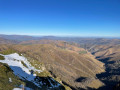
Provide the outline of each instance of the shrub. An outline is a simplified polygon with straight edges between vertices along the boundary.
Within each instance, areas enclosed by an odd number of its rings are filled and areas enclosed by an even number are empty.
[[[0,55],[0,60],[4,60],[5,59],[4,56]]]

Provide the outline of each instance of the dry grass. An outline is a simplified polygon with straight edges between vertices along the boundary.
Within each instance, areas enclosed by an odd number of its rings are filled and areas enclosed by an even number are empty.
[[[86,85],[81,85],[83,84],[79,82],[75,82],[76,80],[77,79],[81,77],[95,77],[97,73],[100,73],[104,71],[103,67],[103,63],[102,63],[98,61],[89,53],[88,52],[83,54],[79,54],[80,51],[86,51],[82,48],[79,48],[77,45],[69,44],[65,42],[58,42],[57,40],[57,43],[50,43],[46,42],[42,44],[36,44],[30,45],[32,44],[20,45],[12,45],[8,47],[18,52],[26,55],[31,58],[35,60],[35,61],[31,63],[31,64],[37,61],[38,66],[42,66],[41,65],[41,62],[44,65],[47,71],[51,72],[51,74],[55,77],[59,77],[62,81],[75,88],[80,87],[86,87]],[[48,73],[45,73],[41,75],[40,76],[44,75],[42,76],[44,76],[48,75],[49,77]],[[39,61],[40,63],[40,64],[38,63]],[[40,67],[36,67],[38,68]]]
[[[36,60],[40,62],[41,63],[43,63],[48,71],[52,71],[52,72],[56,77],[60,77],[61,80],[69,84],[70,85],[75,87],[77,85],[78,88],[81,84],[79,83],[75,84],[74,80],[80,77],[95,77],[96,74],[99,73],[103,72],[105,70],[101,67],[103,67],[103,63],[100,62],[95,59],[94,58],[90,53],[83,54],[79,54],[78,51],[81,50],[85,50],[71,45],[67,45],[62,43],[62,45],[60,44],[59,46],[55,44],[43,44],[25,45],[19,45],[13,46],[13,48],[21,53],[23,53]],[[64,47],[65,49],[62,48]],[[72,50],[71,48],[72,46]]]

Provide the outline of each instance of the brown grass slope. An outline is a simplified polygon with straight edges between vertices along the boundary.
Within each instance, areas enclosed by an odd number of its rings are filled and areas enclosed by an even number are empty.
[[[16,45],[12,46],[12,48],[21,53],[23,53],[34,59],[40,61],[38,62],[44,63],[44,64],[48,71],[50,71],[55,77],[59,77],[62,81],[75,88],[83,88],[88,87],[97,88],[103,85],[97,78],[96,80],[96,74],[103,72],[104,72],[103,66],[104,64],[95,59],[91,54],[82,48],[75,47],[77,46],[75,45],[71,45],[66,42],[58,41],[54,43],[48,43],[47,41],[43,41],[47,43],[39,44],[35,44],[31,45],[25,44],[27,45]],[[83,52],[84,50],[84,54]]]
[[[120,82],[120,47],[119,43],[118,45],[114,45],[111,44],[107,45],[98,45],[94,47],[94,51],[93,49],[92,52],[97,58],[98,59],[103,62],[105,63],[106,71],[106,72],[99,75],[98,76],[99,79],[103,81],[106,85],[106,87],[103,87],[102,90],[103,90],[107,89],[112,90],[112,89],[116,84]]]
[[[95,56],[98,57],[104,58],[111,57],[115,57],[119,56],[120,50],[120,45],[119,44],[117,45],[113,45],[109,44],[111,45],[99,45],[95,46],[93,51],[91,52],[94,53]]]

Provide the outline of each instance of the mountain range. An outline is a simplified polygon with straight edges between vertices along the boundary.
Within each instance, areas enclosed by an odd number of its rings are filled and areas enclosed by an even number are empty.
[[[3,79],[6,79],[4,82],[0,80],[0,85],[1,89],[3,89],[2,85],[6,82],[8,86],[9,85],[7,79],[6,78],[14,78],[16,83],[12,83],[11,86],[10,90],[12,90],[12,88],[19,88],[22,83],[27,87],[25,88],[30,88],[34,90],[45,89],[54,89],[65,90],[63,89],[70,90],[70,89],[77,90],[83,90],[81,89],[90,90],[96,89],[103,90],[114,90],[117,85],[119,84],[120,78],[119,66],[120,62],[120,39],[102,38],[91,38],[69,37],[60,37],[48,36],[40,37],[16,35],[0,35],[0,55],[1,53],[0,59],[4,59],[3,55],[10,55],[16,53],[25,57],[32,66],[40,70],[42,70],[42,72],[38,73],[33,70],[35,75],[38,75],[35,77],[40,79],[39,80],[47,84],[41,84],[41,87],[39,87],[32,82],[27,80],[28,79],[22,79],[13,72],[15,72],[9,65],[2,63],[0,63],[1,64],[1,68],[7,68],[1,71],[4,75],[0,74],[1,77],[5,76],[5,72],[7,76]],[[61,87],[55,87],[59,82],[60,86]],[[28,64],[26,63],[22,63],[22,65],[26,66]],[[52,78],[54,81],[53,83],[51,80]],[[10,72],[11,74],[7,73]],[[7,70],[8,72],[5,71]],[[10,76],[13,75],[12,77]]]

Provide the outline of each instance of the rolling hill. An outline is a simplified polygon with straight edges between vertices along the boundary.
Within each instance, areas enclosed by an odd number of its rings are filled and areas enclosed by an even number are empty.
[[[110,44],[108,45],[98,45],[94,47],[91,51],[91,53],[93,53],[96,58],[104,63],[105,63],[106,71],[106,72],[99,75],[98,76],[98,77],[102,82],[106,84],[106,86],[102,88],[100,88],[100,90],[104,90],[107,89],[112,90],[114,86],[120,82],[120,74],[119,76],[120,72],[119,70],[120,68],[120,46],[119,44],[115,45]]]
[[[52,43],[54,41],[45,40],[46,41],[41,40],[43,41],[39,41],[39,44],[29,44],[25,43],[20,45],[15,45],[10,48],[12,48],[20,53],[22,53],[26,55],[27,57],[34,58],[34,60],[36,60],[44,64],[47,70],[55,77],[57,77],[61,79],[63,83],[68,85],[72,88],[74,89],[83,88],[91,87],[92,88],[97,88],[103,85],[103,83],[97,79],[96,74],[103,72],[104,72],[104,67],[103,69],[104,64],[95,59],[94,56],[89,53],[89,52],[82,48],[80,48],[74,45],[72,45],[66,42],[59,41],[55,41]],[[41,43],[43,44],[40,44]]]
[[[18,53],[24,55],[30,62],[33,66],[39,69],[45,70],[44,72],[39,74],[40,77],[44,77],[48,79],[42,80],[46,82],[49,79],[46,77],[51,77],[65,87],[65,89],[69,90],[70,88],[73,89],[95,89],[104,90],[108,89],[110,90],[114,89],[115,85],[119,85],[120,78],[119,71],[120,65],[119,67],[120,61],[120,45],[119,39],[114,39],[94,38],[74,38],[46,37],[38,37],[40,38],[34,37],[28,37],[28,35],[26,39],[23,39],[27,36],[22,37],[21,35],[18,41],[14,41],[18,39],[11,39],[15,36],[11,36],[13,37],[9,39],[0,38],[0,53],[5,54]],[[18,37],[20,36],[16,36],[14,37]]]

